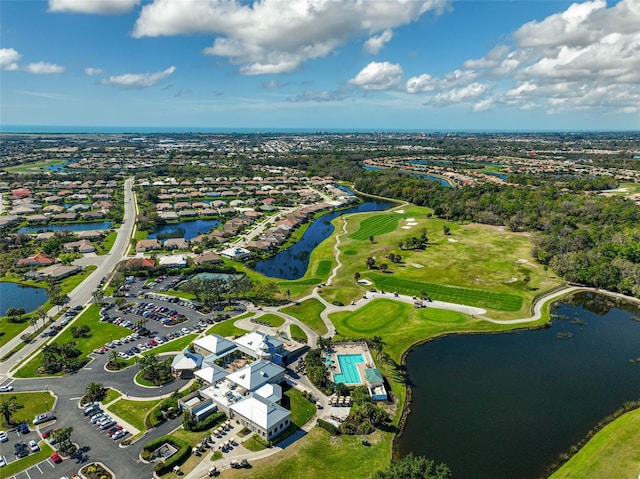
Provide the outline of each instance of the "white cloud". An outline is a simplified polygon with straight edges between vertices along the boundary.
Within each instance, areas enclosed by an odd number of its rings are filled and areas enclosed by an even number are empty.
[[[50,63],[41,61],[42,62],[32,63],[28,64],[24,69],[26,71],[33,74],[60,74],[65,71],[65,67]]]
[[[0,48],[0,69],[5,70],[11,71],[15,71],[19,69],[17,62],[21,57],[22,55],[18,53],[15,49],[11,48]]]
[[[489,85],[476,82],[460,88],[456,88],[440,92],[432,98],[432,103],[439,105],[444,105],[476,100],[489,90]]]
[[[88,76],[94,76],[102,74],[105,71],[102,69],[89,67],[84,69],[85,73]]]
[[[393,64],[389,62],[371,62],[366,66],[353,78],[349,80],[349,83],[366,90],[387,90],[396,87],[400,82],[402,77],[403,71],[399,64]]]
[[[379,0],[373,1],[351,0],[268,0],[254,1],[230,0],[155,0],[151,3],[143,6],[133,32],[134,37],[208,33],[217,35],[212,46],[205,49],[204,54],[228,57],[232,63],[241,65],[240,73],[250,75],[283,73],[297,70],[305,61],[326,56],[353,37],[364,34],[386,36],[385,31],[413,22],[426,12],[442,13],[450,5],[450,0]]]
[[[365,42],[363,46],[363,50],[368,53],[375,55],[377,55],[380,51],[393,37],[393,31],[390,29],[385,29],[380,35],[372,36]]]
[[[340,91],[305,91],[301,94],[288,98],[288,101],[293,103],[302,102],[321,102],[341,101],[345,98]]]
[[[160,72],[152,73],[131,73],[115,76],[110,76],[109,78],[102,80],[102,84],[106,84],[123,87],[138,88],[150,87],[174,73],[176,68],[172,66]]]
[[[133,7],[139,4],[141,0],[49,0],[49,12],[65,12],[91,14],[121,14],[131,11]]]
[[[640,0],[621,0],[609,8],[604,0],[595,0],[570,5],[566,10],[549,16],[545,19],[524,24],[512,34],[513,46],[498,45],[481,58],[466,61],[461,68],[437,78],[424,74],[412,77],[406,83],[406,92],[425,95],[427,104],[445,104],[463,101],[473,101],[473,111],[482,111],[497,105],[504,105],[526,110],[543,108],[550,112],[594,110],[604,112],[633,112],[640,108]]]

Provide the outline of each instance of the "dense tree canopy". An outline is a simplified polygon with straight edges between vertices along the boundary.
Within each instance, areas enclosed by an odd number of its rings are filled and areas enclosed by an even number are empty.
[[[451,477],[451,470],[444,464],[435,465],[434,461],[428,459],[422,456],[415,456],[411,453],[392,463],[385,471],[379,471],[373,474],[372,479],[447,479]]]

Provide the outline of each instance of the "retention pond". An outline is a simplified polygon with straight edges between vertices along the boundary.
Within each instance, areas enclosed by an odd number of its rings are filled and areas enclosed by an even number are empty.
[[[551,328],[494,335],[453,335],[437,339],[415,348],[407,355],[406,363],[413,386],[413,398],[406,426],[396,444],[399,454],[413,452],[447,464],[456,478],[475,479],[528,479],[547,477],[545,470],[573,445],[579,442],[597,423],[629,401],[640,399],[640,342],[640,307],[599,294],[579,293],[554,304]]]

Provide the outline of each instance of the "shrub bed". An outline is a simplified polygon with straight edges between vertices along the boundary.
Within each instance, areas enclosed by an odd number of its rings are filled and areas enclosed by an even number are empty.
[[[178,451],[164,462],[158,463],[154,466],[154,470],[157,474],[161,475],[166,473],[172,471],[174,466],[182,464],[191,454],[191,447],[186,441],[167,435],[145,444],[141,453],[141,457],[146,460],[150,460],[154,459],[154,451],[163,444],[168,443],[174,446]]]
[[[203,420],[197,422],[193,420],[189,417],[185,417],[183,421],[183,426],[185,430],[193,432],[198,432],[208,430],[218,426],[218,425],[226,420],[226,415],[222,411],[212,414]]]

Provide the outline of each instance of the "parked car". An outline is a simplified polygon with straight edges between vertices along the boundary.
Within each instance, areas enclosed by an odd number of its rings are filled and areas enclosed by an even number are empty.
[[[0,431],[0,442],[6,442],[8,441],[8,437],[5,431]]]
[[[7,386],[0,386],[0,392],[9,392],[13,391],[14,387],[9,385]]]
[[[36,425],[52,420],[57,418],[53,412],[49,412],[42,414],[36,415],[33,421],[33,424]]]
[[[62,458],[60,456],[57,452],[53,452],[50,457],[51,461],[57,464],[62,462]]]
[[[112,436],[113,439],[116,440],[125,436],[129,432],[125,429],[120,429],[122,430],[119,430],[115,433]]]
[[[23,442],[19,442],[14,445],[15,453],[16,457],[18,458],[22,458],[27,456],[28,454],[28,450],[26,444]]]
[[[28,445],[32,453],[33,452],[38,452],[40,449],[38,443],[34,440],[33,439],[29,441]]]
[[[31,431],[30,430],[28,426],[27,423],[20,423],[16,429],[19,433],[23,434],[27,434]]]
[[[0,468],[6,466],[6,461],[3,456],[0,456]]]

